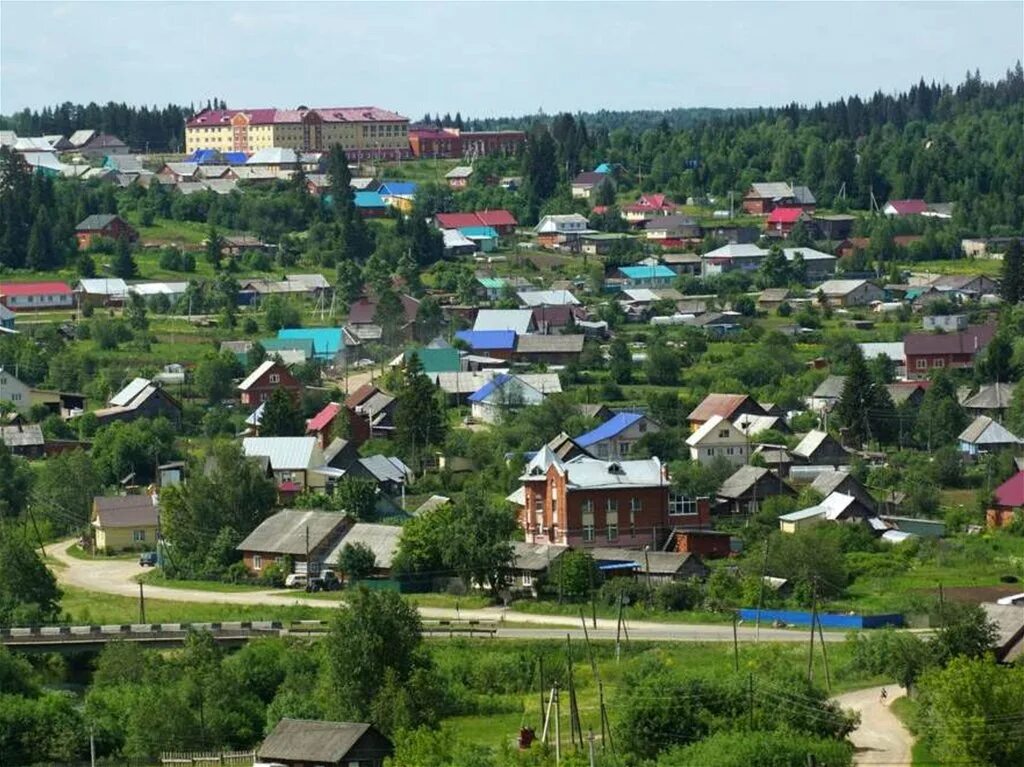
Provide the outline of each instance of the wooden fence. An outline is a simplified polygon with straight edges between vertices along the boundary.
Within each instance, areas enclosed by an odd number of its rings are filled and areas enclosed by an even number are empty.
[[[245,752],[166,752],[161,754],[160,763],[166,767],[218,767],[222,765],[226,767],[251,767],[255,760],[255,751]]]

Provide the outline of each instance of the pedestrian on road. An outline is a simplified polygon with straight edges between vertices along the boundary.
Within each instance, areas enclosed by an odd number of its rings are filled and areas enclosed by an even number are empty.
[[[880,696],[880,700],[883,706],[886,704],[887,696],[887,692],[884,686],[881,690]]]

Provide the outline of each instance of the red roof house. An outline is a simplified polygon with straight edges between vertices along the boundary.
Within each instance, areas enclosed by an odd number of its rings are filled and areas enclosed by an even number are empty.
[[[777,236],[788,237],[793,228],[799,220],[810,220],[810,216],[801,207],[775,207],[766,219],[765,228],[766,232]]]
[[[884,214],[890,216],[898,216],[921,215],[928,212],[929,209],[927,203],[921,199],[906,199],[902,200],[892,200],[886,203],[883,209]]]
[[[976,325],[955,333],[909,333],[904,339],[904,346],[908,379],[927,378],[933,370],[947,368],[972,368],[976,356],[985,349],[994,337],[996,329],[994,325]]]
[[[503,235],[513,234],[518,222],[510,212],[503,209],[464,213],[438,213],[435,217],[435,222],[438,227],[444,229],[460,229],[470,227],[491,227]]]
[[[306,433],[317,437],[320,447],[325,449],[332,440],[335,420],[339,414],[345,410],[342,404],[330,401],[324,408],[311,418],[307,423]]]
[[[642,195],[637,201],[622,208],[623,217],[632,222],[646,221],[657,216],[667,216],[677,211],[677,206],[673,203],[663,194]]]
[[[303,387],[286,366],[274,359],[268,359],[263,362],[244,379],[237,387],[239,391],[242,404],[252,407],[257,406],[268,400],[271,394],[275,389],[282,388],[286,390],[296,402],[301,398]]]
[[[711,393],[687,416],[692,431],[696,431],[706,422],[716,415],[730,422],[743,415],[757,416],[768,415],[763,407],[750,396],[741,394],[733,394]]]
[[[12,311],[37,310],[68,308],[73,306],[73,292],[67,283],[54,281],[17,283],[0,281],[0,303]]]
[[[987,512],[987,523],[990,528],[1001,527],[1010,523],[1017,512],[1024,508],[1024,471],[1021,471],[1000,485],[994,492],[994,504]]]

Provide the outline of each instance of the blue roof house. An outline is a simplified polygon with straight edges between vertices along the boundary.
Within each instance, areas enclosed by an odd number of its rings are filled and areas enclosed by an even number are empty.
[[[383,215],[386,211],[387,207],[387,203],[380,193],[368,191],[357,191],[354,195],[354,205],[361,215],[368,217],[378,215]],[[333,204],[333,198],[330,203]]]
[[[456,337],[469,345],[474,352],[485,352],[490,356],[506,359],[511,356],[516,344],[516,332],[512,330],[467,330],[456,332]]]
[[[333,364],[344,351],[343,332],[341,328],[315,327],[311,328],[297,328],[279,329],[278,334],[278,339],[297,340],[311,340],[313,345],[313,358],[327,364]]]
[[[643,413],[624,412],[617,414],[591,431],[574,438],[575,443],[599,459],[612,460],[627,457],[633,445],[646,434],[657,433],[662,427]]]
[[[520,408],[539,404],[546,397],[541,391],[528,384],[516,375],[504,373],[497,376],[468,397],[472,417],[478,421],[486,423],[496,423],[508,414],[513,413]]]
[[[459,231],[463,236],[477,244],[480,250],[485,253],[495,250],[498,246],[500,238],[497,230],[489,226],[471,226],[459,228]]]
[[[618,271],[627,282],[626,287],[671,287],[677,276],[670,268],[662,264],[646,266],[621,266]]]

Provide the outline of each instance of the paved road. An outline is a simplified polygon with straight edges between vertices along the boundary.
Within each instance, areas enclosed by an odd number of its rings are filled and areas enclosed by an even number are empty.
[[[885,765],[889,767],[910,767],[913,738],[900,721],[890,710],[888,706],[892,701],[905,695],[904,689],[895,685],[886,687],[888,697],[884,705],[880,699],[881,687],[874,687],[837,696],[836,701],[844,707],[859,712],[862,724],[851,734],[850,738],[856,749],[854,765]]]
[[[60,583],[90,591],[136,598],[139,590],[135,577],[142,571],[135,560],[101,559],[84,560],[71,556],[67,551],[76,541],[69,540],[47,547],[47,553],[63,564],[53,570]],[[419,612],[424,619],[443,620],[458,619],[513,624],[500,630],[499,637],[563,639],[568,630],[582,638],[579,619],[570,616],[542,615],[506,610],[499,607],[455,610],[450,608],[420,607]],[[218,592],[147,585],[144,590],[147,598],[182,602],[281,606],[304,605],[327,609],[338,607],[336,602],[273,591]],[[678,624],[631,621],[627,624],[631,639],[654,641],[731,642],[733,637],[731,624]],[[805,640],[807,631],[761,627],[760,640],[768,642],[792,642]],[[588,623],[591,636],[603,639],[615,639],[616,620],[598,618],[596,630]],[[738,640],[746,642],[755,640],[755,628],[749,625],[738,628]],[[843,641],[846,636],[836,633],[825,633],[826,641]]]

